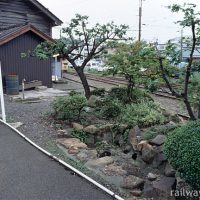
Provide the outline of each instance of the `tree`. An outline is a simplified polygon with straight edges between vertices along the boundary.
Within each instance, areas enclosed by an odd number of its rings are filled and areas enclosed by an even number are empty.
[[[76,13],[76,17],[69,23],[68,27],[62,29],[63,35],[66,36],[57,40],[53,43],[46,42],[39,44],[35,50],[35,55],[41,59],[45,59],[50,57],[56,54],[58,54],[62,57],[68,60],[76,71],[83,85],[85,92],[86,97],[89,98],[90,94],[90,88],[86,77],[84,73],[84,69],[88,62],[93,58],[103,53],[106,47],[106,43],[110,41],[124,40],[128,26],[124,25],[120,25],[118,26],[113,23],[115,22],[108,23],[104,25],[97,24],[93,27],[89,27],[88,16],[83,16]],[[76,62],[82,59],[82,62]]]
[[[147,84],[148,79],[153,80],[155,80],[158,75],[157,73],[157,69],[158,65],[154,50],[151,46],[144,42],[136,41],[137,42],[127,43],[120,43],[116,44],[114,53],[112,54],[107,56],[107,62],[108,66],[110,66],[108,73],[114,75],[118,75],[116,74],[122,75],[126,78],[128,82],[127,91],[127,95],[130,100],[131,100],[133,87],[135,87],[138,85],[143,84]]]
[[[191,99],[192,94],[195,87],[191,87],[192,80],[191,79],[194,64],[193,63],[193,58],[194,52],[198,45],[200,41],[200,12],[196,11],[196,5],[192,4],[185,3],[183,6],[176,4],[169,6],[172,12],[176,12],[176,13],[180,12],[184,15],[182,20],[177,22],[179,25],[183,27],[183,28],[188,27],[191,29],[192,37],[189,38],[187,45],[187,47],[190,51],[190,57],[189,57],[187,66],[186,66],[183,75],[184,73],[184,79],[182,83],[182,86],[179,91],[173,87],[173,86],[170,81],[168,76],[166,74],[166,69],[164,65],[163,60],[166,58],[157,50],[157,54],[159,63],[159,67],[161,72],[162,77],[164,80],[167,86],[173,95],[182,100],[185,104],[189,115],[192,120],[194,120],[198,118],[200,118],[200,102],[198,102],[198,110],[199,112],[197,117],[195,116],[195,112],[192,106]],[[196,78],[195,81],[197,80]]]

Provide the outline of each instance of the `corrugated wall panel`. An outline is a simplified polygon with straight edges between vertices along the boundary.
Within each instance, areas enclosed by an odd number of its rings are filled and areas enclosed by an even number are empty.
[[[29,50],[33,50],[41,41],[42,43],[42,39],[37,36],[33,33],[29,32],[13,40],[8,43],[1,46],[0,47],[0,59],[2,63],[2,67],[3,75],[14,74],[15,74],[19,75],[20,83],[24,77],[27,81],[39,80],[42,81],[43,85],[50,87],[52,86],[51,78],[52,74],[51,64],[51,60],[42,61],[35,57],[21,58],[21,53],[27,52]]]

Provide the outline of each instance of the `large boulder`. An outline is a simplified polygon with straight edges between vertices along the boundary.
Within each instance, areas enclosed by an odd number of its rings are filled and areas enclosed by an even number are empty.
[[[103,170],[104,174],[108,176],[123,176],[127,174],[127,173],[124,169],[123,170],[121,166],[118,166],[114,164],[113,164],[106,166]]]
[[[129,141],[129,142],[132,146],[134,150],[137,150],[138,138],[140,134],[140,130],[138,126],[136,126],[130,130],[129,135],[129,139],[128,137]]]
[[[88,106],[93,107],[95,107],[98,100],[98,97],[94,95],[91,95],[89,99],[88,100]]]
[[[176,185],[176,179],[171,177],[162,177],[162,178],[158,180],[153,182],[153,197],[160,200],[163,199],[171,200],[175,199],[171,193],[174,189],[175,191]]]
[[[143,161],[149,164],[151,164],[153,162],[155,155],[156,157],[156,152],[152,145],[151,145],[146,141],[141,141],[137,146],[138,151],[140,151],[142,155],[142,157],[141,157]]]
[[[121,186],[122,188],[129,189],[142,188],[144,186],[145,180],[142,179],[138,177],[131,175],[129,176],[128,176],[124,178],[122,183]]]
[[[82,131],[84,127],[80,124],[74,122],[73,124],[72,122],[72,126],[75,131]]]
[[[83,130],[87,133],[94,135],[98,132],[98,128],[94,125],[90,125],[90,126],[85,127]]]
[[[76,149],[87,149],[87,145],[79,140],[80,139],[74,138],[64,138],[60,139],[57,139],[57,143],[68,149],[73,149],[71,148]]]
[[[166,142],[167,137],[164,135],[157,135],[153,140],[152,139],[150,143],[154,145],[160,146],[160,145],[164,144],[165,140]]]
[[[110,157],[106,156],[108,157],[104,157],[97,159],[93,160],[89,160],[89,161],[85,163],[85,167],[86,166],[90,168],[95,168],[104,167],[113,163],[114,161],[112,157]]]
[[[81,152],[76,155],[77,159],[83,162],[88,161],[93,159],[97,159],[97,151],[95,150],[89,150],[85,149],[81,151],[79,151]]]
[[[165,175],[168,177],[175,177],[175,174],[176,172],[168,162],[165,167]]]

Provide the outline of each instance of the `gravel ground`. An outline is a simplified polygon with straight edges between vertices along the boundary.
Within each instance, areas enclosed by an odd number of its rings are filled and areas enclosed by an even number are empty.
[[[42,101],[38,103],[26,104],[19,102],[13,102],[9,101],[7,97],[5,99],[6,113],[8,122],[22,122],[23,124],[19,129],[21,132],[38,144],[43,147],[45,147],[46,143],[50,140],[56,137],[56,133],[54,129],[54,128],[43,123],[43,116],[49,112],[50,110],[50,105],[53,100],[53,98],[41,100]]]

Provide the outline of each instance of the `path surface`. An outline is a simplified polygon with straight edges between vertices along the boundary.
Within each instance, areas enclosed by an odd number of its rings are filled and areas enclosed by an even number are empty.
[[[13,131],[11,129],[0,123],[0,193],[0,199],[3,200],[108,200],[112,198],[105,194],[97,188],[78,176],[72,174],[71,171],[67,170],[56,162],[52,160],[47,156],[32,146],[24,140]]]

